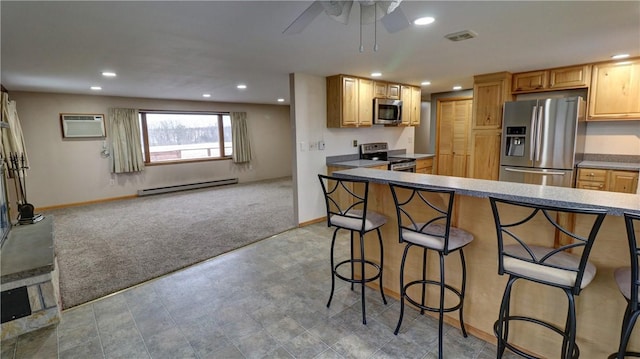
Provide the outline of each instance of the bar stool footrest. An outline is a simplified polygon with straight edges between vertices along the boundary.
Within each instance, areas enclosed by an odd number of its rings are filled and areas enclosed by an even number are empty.
[[[408,302],[417,307],[423,310],[434,312],[440,312],[440,307],[431,307],[424,305],[410,297],[407,291],[411,286],[418,285],[436,285],[440,287],[442,284],[441,282],[433,280],[417,280],[409,283],[404,286],[403,290],[404,296]],[[447,284],[444,284],[444,287],[451,292],[458,296],[459,301],[457,305],[450,307],[441,309],[444,313],[456,311],[462,306],[462,296],[461,292],[457,289]]]
[[[510,321],[524,321],[542,326],[552,330],[563,337],[565,336],[564,331],[558,327],[554,325],[549,323],[535,318],[522,316],[508,316],[503,319],[504,324]],[[518,355],[525,358],[532,359],[541,359],[524,352],[507,342],[503,340],[502,336],[498,332],[498,327],[500,320],[497,320],[494,324],[494,333],[498,341],[502,343],[508,349]],[[574,352],[571,358],[579,358],[579,349],[577,343],[575,343]]]
[[[366,283],[371,282],[377,279],[381,276],[381,268],[378,264],[368,260],[364,260],[365,265],[370,265],[376,269],[376,273],[372,276],[367,278],[353,279],[344,276],[338,273],[338,268],[345,264],[359,264],[364,261],[360,259],[349,259],[340,262],[334,266],[333,274],[340,279],[347,282],[352,283]]]

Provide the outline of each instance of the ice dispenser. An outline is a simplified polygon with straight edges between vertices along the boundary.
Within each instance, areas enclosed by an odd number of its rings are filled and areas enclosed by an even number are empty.
[[[523,157],[525,152],[526,132],[526,126],[513,126],[506,128],[506,151],[505,156],[519,157]]]

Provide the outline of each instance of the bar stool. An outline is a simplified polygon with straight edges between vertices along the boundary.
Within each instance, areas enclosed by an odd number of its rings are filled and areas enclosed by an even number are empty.
[[[618,352],[609,356],[610,359],[615,358],[622,359],[626,356],[636,357],[640,357],[640,352],[627,352],[627,345],[636,322],[640,315],[639,294],[640,285],[639,270],[640,272],[639,264],[640,252],[638,240],[640,239],[635,234],[635,223],[640,221],[640,215],[636,214],[626,213],[624,215],[630,252],[631,263],[630,267],[616,269],[614,275],[619,288],[621,292],[627,301],[627,305],[623,319],[621,337]]]
[[[402,323],[404,314],[405,300],[420,309],[421,315],[426,311],[439,313],[438,340],[439,358],[443,357],[443,325],[444,313],[458,310],[461,328],[463,336],[467,337],[463,319],[463,309],[466,281],[466,267],[463,248],[473,241],[473,235],[461,229],[450,226],[455,194],[453,190],[430,187],[419,187],[390,183],[398,220],[399,243],[406,243],[401,262],[400,275],[400,297],[401,301],[400,316],[394,334],[398,334]],[[457,289],[445,282],[444,258],[452,252],[459,252],[462,270],[461,290]],[[422,248],[422,278],[405,284],[404,277],[407,255],[412,247]],[[427,250],[434,250],[439,255],[439,280],[427,279]],[[426,291],[427,285],[437,285],[439,289],[439,303],[438,307],[429,306],[426,302]],[[458,300],[455,305],[445,307],[445,290],[456,295]],[[411,297],[408,292],[409,288],[417,285],[421,286],[421,296],[419,300]]]
[[[579,350],[575,342],[576,336],[576,321],[575,298],[595,277],[596,267],[588,261],[589,254],[599,229],[607,211],[596,209],[581,209],[523,203],[490,197],[490,202],[495,222],[498,242],[498,273],[509,275],[499,312],[499,317],[494,326],[494,332],[498,340],[497,358],[501,358],[506,348],[523,357],[534,358],[508,342],[510,321],[523,321],[543,326],[561,335],[563,339],[560,358],[578,358]],[[510,301],[513,284],[520,279],[531,281],[563,290],[568,300],[568,310],[564,328],[533,317],[510,314]],[[563,221],[578,213],[589,221],[588,233],[578,233],[562,225]],[[545,237],[544,230],[551,234]]]
[[[388,219],[383,215],[367,209],[368,201],[368,181],[360,180],[349,180],[318,174],[324,195],[327,214],[327,221],[328,227],[335,227],[333,234],[331,246],[331,264],[332,274],[331,293],[327,304],[329,308],[333,297],[336,277],[350,283],[352,291],[354,283],[359,283],[361,287],[361,295],[363,324],[366,324],[365,284],[379,278],[379,285],[383,303],[387,304],[382,285],[383,260],[384,256],[382,239],[380,228]],[[336,264],[334,258],[334,251],[337,234],[341,228],[350,231],[351,248],[350,258]],[[377,236],[380,248],[379,264],[365,258],[364,248],[365,234],[373,230],[377,231]],[[359,236],[360,258],[354,258],[354,240],[356,232]],[[350,278],[339,273],[339,268],[346,264],[351,264],[351,273]],[[374,273],[367,278],[365,270],[366,265],[374,269]],[[356,264],[360,264],[360,278],[356,278]]]

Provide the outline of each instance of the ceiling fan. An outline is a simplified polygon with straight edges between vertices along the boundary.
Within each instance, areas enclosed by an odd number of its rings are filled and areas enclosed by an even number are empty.
[[[337,21],[346,25],[349,21],[349,17],[353,3],[356,2],[360,5],[360,28],[364,24],[377,23],[379,20],[389,33],[394,33],[411,25],[405,15],[399,7],[402,0],[385,1],[367,0],[363,0],[355,1],[351,0],[337,1],[326,1],[316,0],[283,31],[283,34],[296,34],[301,32],[320,14],[324,11],[328,16]],[[377,50],[377,43],[374,47],[374,51]],[[362,44],[359,51],[363,51]]]

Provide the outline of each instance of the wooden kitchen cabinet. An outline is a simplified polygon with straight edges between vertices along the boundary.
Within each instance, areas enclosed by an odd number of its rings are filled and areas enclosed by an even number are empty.
[[[374,81],[374,97],[379,98],[396,99],[400,99],[401,95],[401,85],[397,84],[394,84],[386,82],[378,81]]]
[[[401,85],[401,99],[403,102],[402,106],[401,125],[408,126],[415,126],[420,124],[421,89],[413,86]]]
[[[639,173],[636,171],[613,170],[586,168],[579,168],[577,177],[576,188],[626,193],[636,193],[637,191]]]
[[[511,92],[511,74],[507,72],[496,73],[474,76],[474,92],[472,121],[470,143],[471,141],[468,177],[475,178],[498,180],[499,170],[502,123],[502,112],[504,103],[513,99]]]
[[[534,71],[513,74],[512,89],[512,93],[522,93],[566,89],[588,87],[590,82],[591,66],[589,65],[572,66]]]
[[[401,93],[400,94],[401,89],[401,85],[397,84],[388,84],[387,87],[387,98],[390,99],[400,99]]]
[[[360,78],[358,80],[358,126],[371,126],[373,123],[373,81],[368,79]]]
[[[423,158],[421,159],[417,159],[416,162],[416,173],[431,174],[433,173],[433,158]]]
[[[327,77],[327,128],[354,127],[371,126],[373,117],[373,106],[372,87],[373,83],[371,80],[342,75]]]
[[[509,90],[511,81],[511,74],[506,72],[474,76],[473,98],[473,120],[472,129],[498,129],[502,127],[502,110],[504,102],[513,100],[513,98]]]
[[[532,71],[534,72],[518,73],[513,75],[512,88],[512,92],[524,92],[540,90],[546,88],[548,83],[548,71]]]
[[[467,173],[467,163],[469,147],[469,132],[471,120],[472,100],[467,98],[459,99],[446,99],[438,100],[437,106],[437,174],[451,176],[466,177]]]
[[[608,174],[608,190],[613,192],[632,193],[637,193],[637,190],[639,174],[637,171],[632,171],[610,170]]]
[[[632,60],[593,64],[592,78],[589,96],[588,120],[636,120],[640,119],[640,57]]]
[[[498,180],[500,167],[500,155],[502,130],[474,130],[471,137],[470,163],[468,176],[471,178],[493,180]]]

